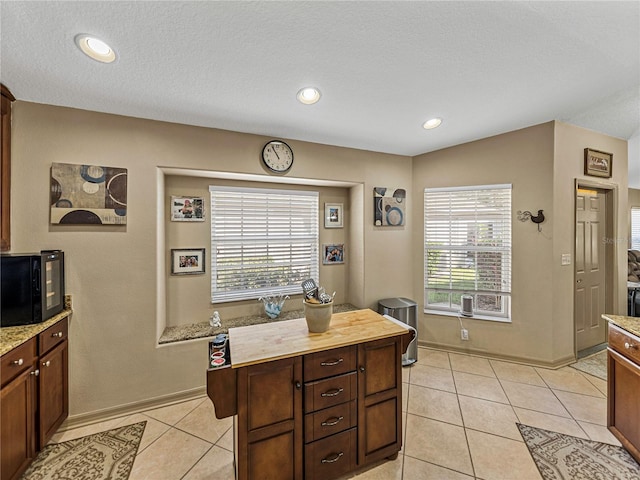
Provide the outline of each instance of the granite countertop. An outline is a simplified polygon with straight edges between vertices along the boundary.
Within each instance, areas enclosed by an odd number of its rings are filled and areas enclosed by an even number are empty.
[[[5,327],[0,328],[0,356],[10,351],[16,347],[26,342],[51,326],[66,318],[72,314],[72,309],[65,309],[60,313],[53,317],[41,323],[21,326]]]
[[[629,332],[630,333],[640,337],[640,317],[618,316],[620,315],[603,314],[602,318]]]
[[[208,322],[203,322],[192,324],[169,327],[165,328],[158,342],[160,344],[165,344],[202,338],[213,337],[220,333],[227,333],[230,328],[268,323],[272,323],[301,318],[304,318],[304,309],[283,312],[277,319],[269,319],[266,314],[240,317],[229,319],[222,319],[222,327],[211,327]],[[334,305],[333,310],[334,313],[339,313],[358,310],[354,305],[346,303],[347,304]]]

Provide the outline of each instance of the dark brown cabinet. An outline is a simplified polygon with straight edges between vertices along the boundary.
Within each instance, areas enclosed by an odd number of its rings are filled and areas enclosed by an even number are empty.
[[[290,480],[302,478],[302,359],[297,357],[254,365],[239,369],[237,381],[238,403],[237,434],[238,441],[237,474],[238,479],[275,479]]]
[[[634,458],[640,463],[640,394],[640,338],[609,323],[608,373],[608,428]]]
[[[36,453],[36,437],[35,433],[36,417],[36,394],[37,385],[35,381],[37,353],[37,342],[33,338],[2,356],[0,369],[2,387],[0,391],[0,445],[1,467],[0,478],[10,480],[17,479],[29,465]]]
[[[209,369],[207,373],[207,388],[218,418],[236,415],[236,467],[238,480],[280,479],[331,480],[382,459],[396,457],[402,445],[401,436],[402,374],[401,360],[403,348],[411,341],[402,334],[377,340],[236,368]]]
[[[401,362],[397,360],[402,357],[400,338],[395,337],[366,343],[358,346],[359,381],[358,417],[359,433],[359,450],[358,454],[359,464],[366,464],[398,454],[402,444],[401,409],[402,379]]]
[[[66,317],[1,357],[2,384],[0,405],[1,479],[17,479],[28,466],[38,451],[44,447],[58,428],[68,415],[68,322]]]
[[[0,84],[1,112],[1,143],[0,166],[0,251],[8,251],[10,248],[10,187],[11,165],[11,115],[12,103],[15,99],[7,87]]]

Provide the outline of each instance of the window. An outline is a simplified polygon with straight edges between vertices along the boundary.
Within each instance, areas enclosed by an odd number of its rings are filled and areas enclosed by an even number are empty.
[[[424,195],[425,228],[424,235],[424,265],[425,311],[460,312],[461,296],[467,294],[473,297],[474,314],[491,317],[510,318],[511,270],[511,185],[492,185],[486,186],[447,188],[426,188]]]
[[[636,250],[640,250],[640,207],[631,207],[631,249]]]
[[[212,303],[238,300],[255,299],[266,294],[291,294],[302,293],[301,283],[304,279],[312,278],[318,281],[318,192],[214,186],[210,186],[211,214]]]

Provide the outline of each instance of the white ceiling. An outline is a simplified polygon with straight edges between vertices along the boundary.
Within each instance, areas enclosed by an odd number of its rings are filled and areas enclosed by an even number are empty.
[[[297,1],[228,2],[4,1],[0,2],[1,28],[1,80],[21,100],[363,149],[407,155],[415,155],[556,119],[625,139],[640,136],[640,1],[552,2],[449,2]],[[90,60],[75,47],[74,38],[77,33],[90,33],[103,39],[117,51],[118,60],[109,66]],[[322,101],[309,107],[298,103],[294,95],[301,87],[315,84],[322,92]],[[443,117],[442,126],[426,132],[421,123],[434,116]],[[640,189],[640,157],[637,173],[630,183]]]

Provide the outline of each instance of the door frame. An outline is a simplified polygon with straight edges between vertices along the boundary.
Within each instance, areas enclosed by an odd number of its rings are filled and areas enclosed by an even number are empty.
[[[576,283],[575,261],[576,257],[576,252],[577,192],[579,188],[591,188],[601,190],[605,193],[605,212],[606,218],[605,235],[610,241],[605,242],[605,310],[612,313],[617,311],[617,299],[620,286],[617,274],[617,261],[619,250],[616,233],[618,229],[618,219],[616,214],[619,210],[619,190],[618,184],[586,178],[576,178],[574,187],[573,204],[573,259],[572,291],[573,299],[573,328],[574,354],[577,359],[576,303],[575,287]],[[604,341],[607,341],[606,328]]]

